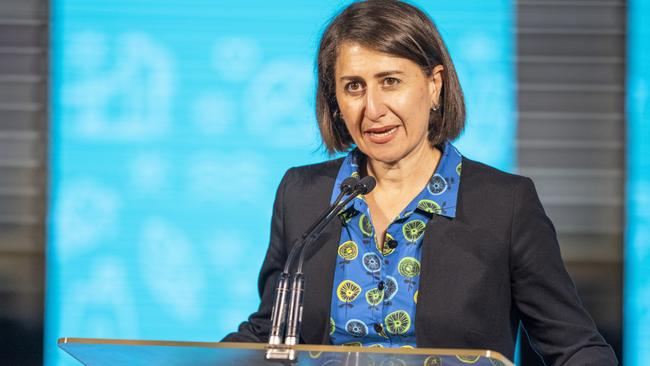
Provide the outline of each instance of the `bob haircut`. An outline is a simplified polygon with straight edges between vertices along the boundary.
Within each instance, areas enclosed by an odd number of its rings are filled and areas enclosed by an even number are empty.
[[[422,68],[426,75],[430,76],[435,66],[442,65],[444,69],[442,74],[443,84],[439,107],[430,113],[428,138],[432,146],[438,146],[446,140],[453,140],[459,136],[465,125],[465,107],[463,93],[455,69],[443,40],[433,22],[424,12],[412,5],[397,0],[371,0],[351,4],[331,20],[325,30],[321,39],[317,59],[317,68],[318,82],[316,96],[316,115],[322,139],[328,153],[345,152],[352,146],[353,141],[341,117],[336,98],[335,66],[339,47],[346,42],[356,43],[376,51],[411,60]]]

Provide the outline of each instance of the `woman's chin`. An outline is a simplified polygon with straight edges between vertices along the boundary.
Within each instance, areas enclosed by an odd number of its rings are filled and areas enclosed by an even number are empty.
[[[393,165],[399,162],[404,156],[404,152],[397,149],[392,149],[384,148],[382,149],[372,149],[365,153],[369,160],[373,162],[379,162],[384,164]]]

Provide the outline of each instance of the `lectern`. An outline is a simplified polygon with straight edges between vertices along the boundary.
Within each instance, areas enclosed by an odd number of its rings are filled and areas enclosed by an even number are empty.
[[[151,365],[162,366],[169,365],[216,366],[223,365],[242,366],[275,365],[292,364],[296,366],[424,366],[514,366],[511,362],[499,353],[487,350],[408,348],[381,348],[349,346],[296,345],[291,347],[296,350],[298,356],[296,362],[265,361],[266,344],[254,343],[193,342],[128,340],[72,338],[61,338],[58,342],[59,347],[86,366],[122,365],[137,366]]]

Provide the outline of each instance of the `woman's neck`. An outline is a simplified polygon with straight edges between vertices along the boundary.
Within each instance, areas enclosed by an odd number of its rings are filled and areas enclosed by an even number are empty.
[[[375,232],[377,242],[383,244],[384,237],[388,226],[394,219],[419,193],[427,183],[436,168],[442,153],[425,141],[424,146],[413,150],[405,157],[395,164],[388,164],[368,159],[365,165],[367,169],[367,174],[376,178],[377,184],[374,190],[365,196],[368,204]]]

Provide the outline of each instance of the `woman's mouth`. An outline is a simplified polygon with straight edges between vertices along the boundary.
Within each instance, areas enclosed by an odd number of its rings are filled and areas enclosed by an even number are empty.
[[[388,142],[392,140],[395,136],[399,126],[389,126],[384,128],[374,128],[366,131],[366,134],[371,142],[379,144],[383,144]]]

